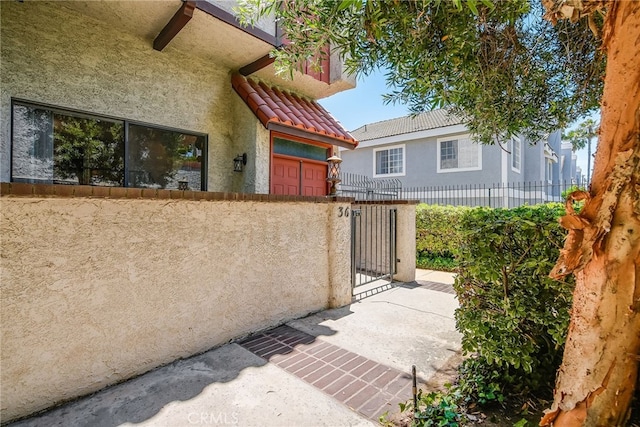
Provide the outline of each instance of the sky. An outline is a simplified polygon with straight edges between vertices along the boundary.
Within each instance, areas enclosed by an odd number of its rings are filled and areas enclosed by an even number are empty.
[[[334,116],[347,130],[352,131],[365,124],[401,117],[409,114],[408,108],[401,104],[393,104],[385,105],[382,98],[383,94],[390,91],[386,86],[383,72],[375,72],[368,76],[359,78],[356,88],[338,93],[330,97],[319,100],[320,104]],[[577,151],[577,165],[582,168],[583,174],[587,176],[587,148]],[[597,115],[589,116],[599,123],[599,111]],[[596,140],[592,146],[592,154],[596,152]],[[567,129],[571,129],[577,124],[570,124]],[[590,166],[593,168],[593,158]]]

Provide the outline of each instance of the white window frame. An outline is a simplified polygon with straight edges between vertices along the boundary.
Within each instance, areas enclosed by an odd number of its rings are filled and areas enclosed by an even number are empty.
[[[520,173],[522,168],[522,143],[521,139],[516,137],[512,137],[511,142],[511,170],[517,173]],[[518,166],[517,168],[514,164],[517,158]],[[517,157],[516,156],[516,146],[517,148]]]
[[[545,157],[545,178],[548,183],[551,184],[553,180],[553,161],[551,158]]]
[[[472,139],[470,134],[461,135],[446,137],[442,137],[437,139],[437,146],[436,167],[437,173],[465,172],[470,171],[478,171],[482,170],[482,144],[474,143]],[[441,169],[441,143],[448,141],[457,141],[465,139],[471,140],[472,144],[477,145],[478,153],[478,164],[476,167],[458,168],[449,168]]]
[[[373,149],[373,177],[385,177],[406,176],[406,148],[405,144],[389,146]],[[393,149],[397,149],[402,148],[402,172],[398,173],[378,174],[377,171],[376,162],[377,156],[377,152],[382,151],[388,151]]]

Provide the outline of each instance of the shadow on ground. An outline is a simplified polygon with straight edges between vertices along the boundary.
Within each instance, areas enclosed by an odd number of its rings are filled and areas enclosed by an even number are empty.
[[[168,407],[175,413],[171,418],[183,425],[191,424],[193,416],[199,423],[202,410],[202,397],[212,404],[208,407],[208,421],[235,423],[230,412],[213,408],[230,408],[237,393],[232,389],[224,389],[216,386],[237,380],[248,369],[266,367],[268,361],[244,348],[238,343],[232,343],[189,358],[176,361],[134,378],[27,418],[8,424],[12,427],[68,426],[115,427],[126,423],[137,424],[148,422]],[[308,344],[318,339],[304,334],[307,338],[299,340],[279,349],[280,353],[289,352],[299,344]],[[283,326],[253,334],[243,341],[249,340],[257,336],[276,335],[279,329],[288,327]],[[330,328],[319,325],[321,335],[331,335],[336,333]],[[247,374],[253,382],[257,376],[256,372]],[[343,315],[349,315],[348,309],[340,309]],[[178,402],[186,402],[183,409]],[[247,395],[247,400],[251,399],[250,391]]]

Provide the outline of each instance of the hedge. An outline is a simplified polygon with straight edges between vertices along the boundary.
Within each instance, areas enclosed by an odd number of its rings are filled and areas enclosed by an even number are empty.
[[[461,207],[443,206],[419,204],[416,211],[416,251],[418,267],[437,268],[437,264],[440,259],[445,269],[454,268],[455,264],[454,257],[461,243],[461,239],[459,226],[463,213],[471,208]],[[431,264],[422,265],[425,259]]]
[[[555,372],[560,362],[568,325],[574,283],[572,277],[563,282],[552,280],[548,275],[558,256],[566,233],[558,224],[557,218],[564,214],[564,208],[558,204],[508,209],[477,208],[466,210],[459,218],[460,244],[457,254],[459,264],[457,277],[454,285],[460,306],[455,313],[458,330],[463,334],[462,347],[464,352],[478,354],[483,363],[494,366],[513,381],[534,388],[550,385],[555,377]]]

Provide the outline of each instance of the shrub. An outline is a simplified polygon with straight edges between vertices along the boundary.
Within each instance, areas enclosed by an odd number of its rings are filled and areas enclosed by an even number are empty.
[[[459,272],[454,285],[460,305],[456,312],[457,329],[462,333],[462,349],[467,353],[474,352],[479,355],[480,364],[485,363],[502,373],[503,380],[535,389],[551,385],[561,358],[569,320],[573,282],[572,277],[563,282],[552,280],[548,275],[558,256],[565,234],[556,219],[565,213],[562,205],[555,204],[511,209],[477,208],[465,211],[461,219],[462,244],[459,253]]]
[[[416,243],[417,263],[418,267],[449,270],[453,270],[457,265],[454,258],[461,241],[459,225],[463,213],[470,208],[462,207],[442,206],[419,204],[416,211]]]

